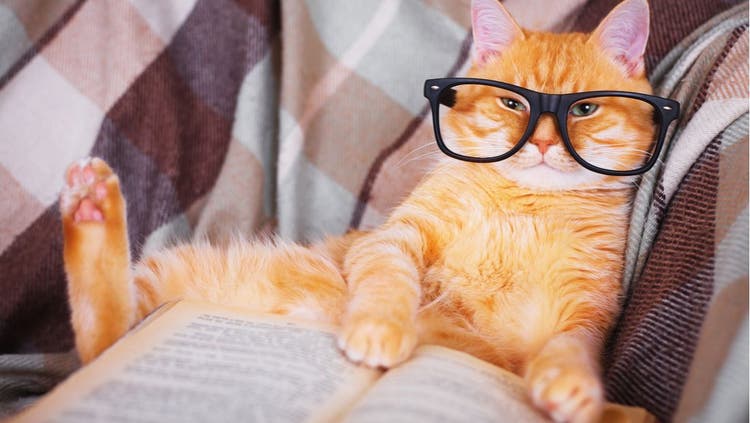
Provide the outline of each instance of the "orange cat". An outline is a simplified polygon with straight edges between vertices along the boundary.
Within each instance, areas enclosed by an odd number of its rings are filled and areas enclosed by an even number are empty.
[[[340,345],[350,359],[371,366],[391,367],[408,358],[417,343],[437,343],[471,353],[525,376],[533,401],[558,421],[593,421],[599,414],[604,397],[598,367],[602,346],[619,310],[620,282],[633,178],[592,172],[575,162],[563,145],[560,129],[550,115],[541,115],[526,144],[511,157],[495,163],[472,163],[445,157],[380,228],[368,233],[357,232],[306,248],[292,244],[238,241],[223,249],[204,244],[185,245],[147,256],[133,266],[130,262],[124,203],[117,178],[103,161],[95,159],[74,164],[68,170],[61,203],[65,239],[64,250],[76,347],[84,363],[90,361],[158,305],[174,299],[197,298],[274,313],[289,314],[341,324]],[[548,94],[614,89],[650,93],[642,59],[648,31],[648,6],[644,0],[627,0],[617,7],[592,34],[549,34],[521,30],[496,0],[473,0],[472,13],[475,46],[470,77],[501,81]],[[586,103],[567,126],[576,150],[609,162],[637,168],[653,137],[653,125],[642,111],[606,105],[598,111],[600,120],[585,119],[594,107]],[[518,99],[494,96],[479,88],[462,93],[445,119],[443,133],[453,136],[458,148],[467,153],[495,146],[481,142],[495,133],[513,138],[514,125],[525,110]],[[637,149],[604,148],[615,141],[632,143]]]

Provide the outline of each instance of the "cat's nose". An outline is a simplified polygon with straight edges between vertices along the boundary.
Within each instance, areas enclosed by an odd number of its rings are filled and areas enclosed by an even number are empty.
[[[551,145],[553,145],[557,143],[559,139],[556,123],[552,116],[545,114],[540,117],[529,141],[529,142],[537,146],[541,154],[545,154]]]
[[[537,146],[537,147],[541,154],[545,154],[551,145],[555,144],[556,140],[552,139],[548,139],[532,138],[529,142]]]

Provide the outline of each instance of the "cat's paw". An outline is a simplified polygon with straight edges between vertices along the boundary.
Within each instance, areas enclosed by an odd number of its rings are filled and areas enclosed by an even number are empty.
[[[535,405],[544,411],[556,422],[594,422],[600,420],[603,404],[603,390],[600,379],[592,368],[584,363],[567,363],[553,357],[539,358],[532,362],[526,376],[530,395]]]
[[[373,368],[390,368],[406,360],[411,354],[416,346],[417,340],[416,329],[413,322],[406,322],[393,318],[371,315],[359,315],[347,319],[339,336],[339,346],[349,359],[356,363],[361,363]]]
[[[86,158],[70,165],[65,174],[65,183],[60,198],[60,208],[63,218],[68,218],[75,223],[88,222],[104,222],[107,210],[111,208],[111,204],[114,200],[114,196],[120,195],[118,179],[109,166],[102,160],[98,158]]]

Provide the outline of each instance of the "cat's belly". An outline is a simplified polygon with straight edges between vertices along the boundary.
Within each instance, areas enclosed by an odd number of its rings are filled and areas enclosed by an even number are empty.
[[[425,302],[438,301],[444,314],[460,315],[465,325],[485,338],[507,360],[506,368],[523,368],[525,358],[531,355],[558,329],[557,324],[574,303],[589,296],[608,295],[615,304],[619,290],[611,288],[618,285],[622,263],[623,236],[618,241],[614,231],[602,231],[600,227],[592,229],[584,222],[559,216],[549,217],[515,215],[503,217],[465,228],[445,249],[443,254],[427,270],[424,278]],[[595,248],[606,243],[609,248]],[[602,285],[601,280],[610,281]]]
[[[446,247],[440,257],[430,267],[428,272],[439,276],[442,284],[479,290],[486,293],[532,283],[552,283],[561,272],[586,265],[587,256],[582,252],[587,250],[586,245],[592,241],[582,229],[580,223],[561,216],[504,215],[497,218],[464,227]]]

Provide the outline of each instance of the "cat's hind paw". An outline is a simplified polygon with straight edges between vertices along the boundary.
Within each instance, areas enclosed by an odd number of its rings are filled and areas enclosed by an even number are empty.
[[[113,209],[113,204],[120,195],[119,182],[116,176],[108,165],[102,160],[98,158],[86,158],[76,162],[69,166],[65,174],[65,184],[60,197],[60,208],[62,216],[75,223],[90,222],[103,222],[109,210]]]
[[[539,360],[532,364],[526,377],[531,397],[535,405],[544,411],[556,422],[583,422],[587,423],[598,421],[601,415],[603,404],[603,390],[599,378],[592,369],[582,363],[566,363],[550,358]]]
[[[339,336],[339,347],[352,362],[364,364],[373,368],[390,368],[406,360],[411,354],[416,346],[417,340],[416,327],[410,322],[402,322],[396,319],[377,316],[366,315],[358,317],[354,317],[347,320]]]

